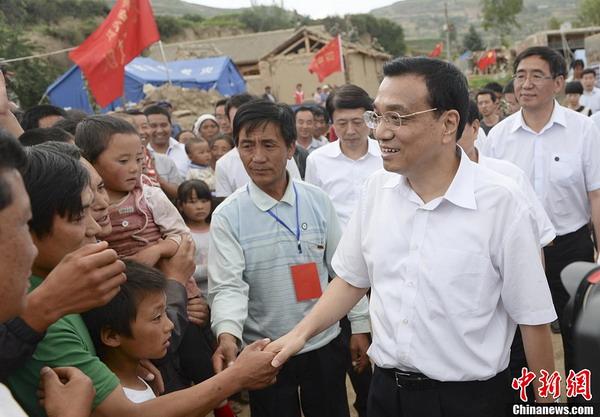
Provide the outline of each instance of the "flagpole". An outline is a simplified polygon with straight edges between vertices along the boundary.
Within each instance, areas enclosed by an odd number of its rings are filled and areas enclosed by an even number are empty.
[[[166,56],[164,50],[162,42],[162,40],[159,40],[158,43],[159,43],[159,47],[164,65],[169,85],[173,86],[172,85],[172,83],[169,70],[167,64]]]

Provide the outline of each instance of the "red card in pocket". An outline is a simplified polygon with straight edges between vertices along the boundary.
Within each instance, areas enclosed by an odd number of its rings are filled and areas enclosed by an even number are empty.
[[[316,263],[312,263],[290,266],[295,288],[297,301],[303,301],[318,298],[322,295],[322,291],[320,283],[318,271]]]

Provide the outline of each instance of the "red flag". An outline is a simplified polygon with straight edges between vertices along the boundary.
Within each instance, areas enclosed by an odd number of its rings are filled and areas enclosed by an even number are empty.
[[[145,48],[160,39],[155,20],[148,0],[118,0],[107,17],[91,36],[74,50],[69,53],[70,58],[79,66],[87,78],[91,92],[100,106],[105,107],[123,94],[124,84],[124,67],[137,56]]]
[[[326,77],[335,72],[342,71],[344,70],[343,65],[341,37],[338,35],[318,51],[315,55],[309,69],[309,73],[317,73],[320,82],[322,82]]]
[[[441,42],[437,44],[435,48],[428,56],[431,58],[433,58],[441,53],[442,53],[443,45],[443,43]]]
[[[477,63],[478,66],[481,72],[482,71],[488,66],[496,63],[496,55],[494,50],[490,49]]]

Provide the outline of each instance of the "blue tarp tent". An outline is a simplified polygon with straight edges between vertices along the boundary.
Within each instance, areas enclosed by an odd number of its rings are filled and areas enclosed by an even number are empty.
[[[195,88],[206,90],[213,88],[226,97],[246,91],[245,81],[230,57],[219,57],[166,62],[173,85],[189,88]],[[144,98],[143,85],[148,84],[159,86],[168,82],[164,64],[149,58],[137,57],[125,67],[125,74],[124,97],[127,103],[131,102],[136,103]],[[80,109],[93,114],[84,85],[83,73],[77,66],[73,66],[53,83],[46,91],[51,103],[57,107]],[[122,105],[122,99],[120,98],[103,108],[102,112],[110,111]]]

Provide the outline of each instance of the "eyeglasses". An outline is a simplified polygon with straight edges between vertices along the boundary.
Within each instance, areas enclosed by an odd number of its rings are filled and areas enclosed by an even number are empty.
[[[405,115],[401,115],[395,112],[390,111],[384,112],[381,116],[376,113],[372,111],[365,111],[363,115],[365,123],[369,128],[373,129],[377,129],[380,123],[380,120],[383,119],[384,126],[391,130],[395,130],[399,128],[402,124],[402,119],[421,114],[437,110],[437,108],[434,108],[426,110],[420,111]]]
[[[531,74],[529,75],[521,73],[522,74],[516,74],[512,77],[515,83],[520,84],[524,84],[528,78],[530,82],[535,85],[541,84],[544,80],[549,79],[553,79],[554,77],[552,75],[548,76],[544,76],[540,74]]]

